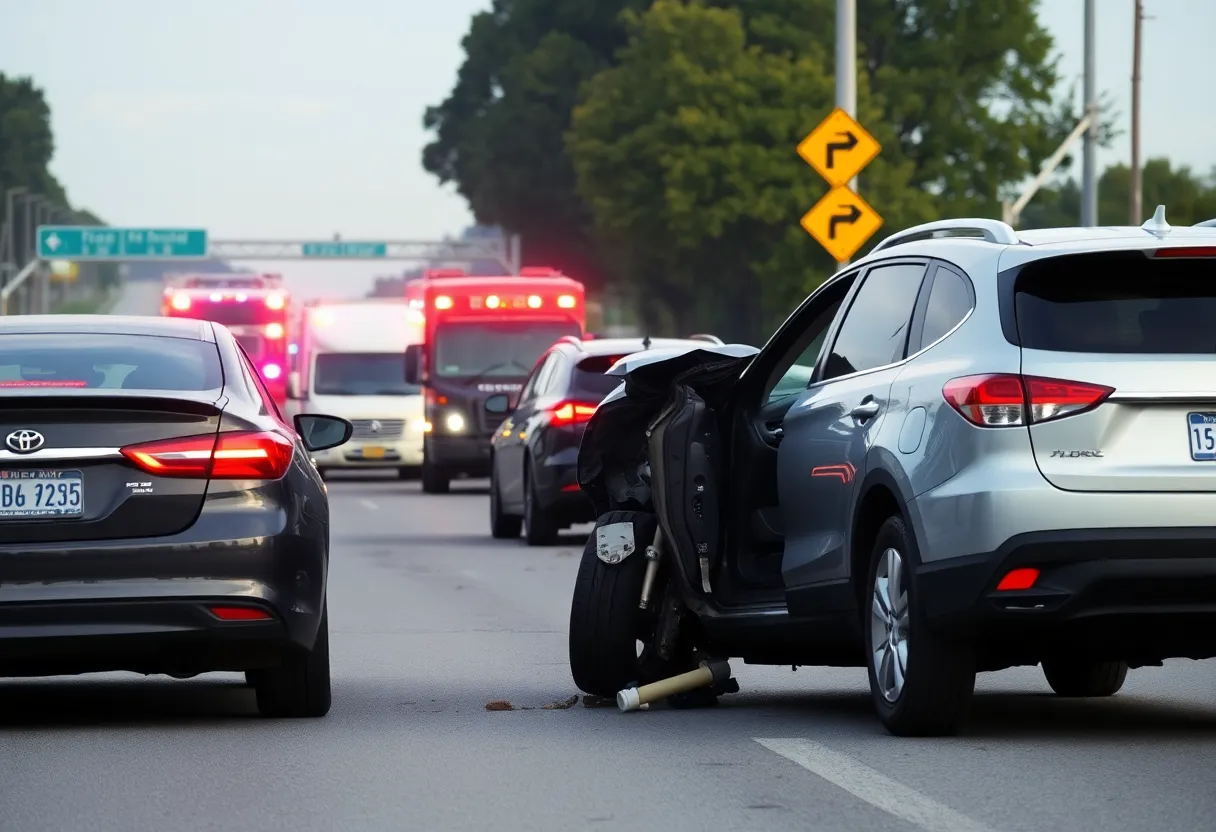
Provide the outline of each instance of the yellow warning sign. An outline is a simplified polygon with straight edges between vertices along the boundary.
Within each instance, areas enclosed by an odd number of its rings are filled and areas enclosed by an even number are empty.
[[[853,118],[842,109],[837,108],[814,129],[797,147],[798,154],[819,173],[832,187],[839,187],[849,182],[877,156],[882,146]]]
[[[835,187],[801,219],[801,226],[810,234],[839,262],[848,261],[882,225],[883,221],[880,215],[859,196],[847,187]]]

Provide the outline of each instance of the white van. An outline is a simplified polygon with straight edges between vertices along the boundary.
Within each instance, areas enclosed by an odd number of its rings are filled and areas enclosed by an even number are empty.
[[[406,300],[378,299],[310,302],[301,310],[288,382],[287,416],[314,412],[341,416],[354,424],[353,438],[342,446],[315,454],[314,461],[323,476],[330,469],[396,469],[402,479],[414,477],[422,464],[425,425],[423,401],[419,387],[404,382],[404,356],[407,345],[421,342],[424,335],[421,326],[408,320]]]

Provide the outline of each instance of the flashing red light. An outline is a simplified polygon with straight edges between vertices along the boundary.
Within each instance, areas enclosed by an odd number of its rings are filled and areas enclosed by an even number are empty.
[[[171,302],[172,307],[176,310],[183,311],[190,309],[191,305],[191,300],[189,296],[183,293],[176,293]]]
[[[550,424],[559,427],[583,423],[589,421],[596,411],[597,405],[567,401],[558,404],[550,409]]]
[[[278,379],[282,373],[282,369],[278,364],[271,363],[264,365],[262,372],[265,379],[272,380]]]
[[[1032,589],[1040,575],[1039,570],[1034,568],[1017,568],[1007,573],[997,585],[997,591],[1015,591]]]
[[[266,296],[265,303],[268,309],[279,310],[285,308],[286,304],[286,300],[281,294],[273,293]]]
[[[230,432],[217,436],[212,434],[142,443],[120,449],[122,455],[146,472],[165,477],[206,479],[258,479],[277,480],[285,475],[293,457],[294,447],[290,440],[280,434],[272,432]]]
[[[1197,247],[1177,247],[1157,249],[1154,253],[1154,258],[1193,258],[1216,257],[1216,246],[1201,246]]]
[[[1008,374],[994,374],[962,377],[949,381],[943,388],[943,396],[951,406],[972,424],[983,427],[1023,426],[1082,413],[1098,405],[1114,392],[1114,388],[1074,381]]]
[[[209,608],[210,613],[220,620],[227,621],[250,621],[269,620],[273,617],[263,610],[251,607],[238,607],[214,606]]]
[[[265,334],[268,339],[274,340],[278,340],[283,338],[286,333],[282,324],[276,322],[272,322],[267,325],[265,329]]]

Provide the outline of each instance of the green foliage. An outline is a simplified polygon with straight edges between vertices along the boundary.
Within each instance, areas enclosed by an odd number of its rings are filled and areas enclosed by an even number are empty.
[[[463,43],[466,57],[452,92],[443,103],[426,111],[424,125],[435,132],[435,140],[424,149],[423,166],[445,183],[453,183],[468,202],[479,224],[498,225],[523,236],[525,260],[530,264],[555,266],[594,284],[599,281],[589,213],[576,190],[573,170],[562,143],[582,83],[610,64],[626,36],[617,18],[623,9],[644,6],[649,0],[495,0],[491,10],[475,15]]]
[[[1142,173],[1142,216],[1132,224],[1130,214],[1130,168],[1121,164],[1108,167],[1099,178],[1098,218],[1101,225],[1138,225],[1151,216],[1157,205],[1166,205],[1167,219],[1172,225],[1182,226],[1216,218],[1216,170],[1205,177],[1196,175],[1187,167],[1172,168],[1168,159],[1156,158],[1145,163]],[[1058,186],[1040,191],[1022,213],[1021,228],[1043,228],[1076,225],[1080,218],[1081,192],[1076,180],[1067,180]]]
[[[66,204],[66,198],[62,187],[49,172],[48,165],[53,155],[54,145],[50,121],[50,111],[43,94],[29,78],[9,78],[0,72],[0,220],[5,209],[3,194],[10,188],[24,186],[32,193],[44,194],[60,204]]]

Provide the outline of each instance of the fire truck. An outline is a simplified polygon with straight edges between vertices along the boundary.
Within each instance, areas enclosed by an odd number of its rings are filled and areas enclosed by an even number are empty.
[[[271,395],[282,409],[286,401],[286,381],[288,358],[290,300],[279,275],[206,274],[202,275],[167,275],[161,315],[209,320],[227,326],[248,355]]]
[[[486,399],[498,393],[508,393],[513,401],[544,350],[565,335],[582,336],[586,326],[585,286],[553,269],[528,267],[517,276],[470,277],[457,270],[432,270],[405,286],[409,319],[423,327],[423,343],[407,346],[405,357],[405,381],[423,387],[426,430],[423,443],[422,488],[427,494],[448,492],[451,480],[462,476],[481,477],[489,476],[491,438],[509,414],[487,412]]]

